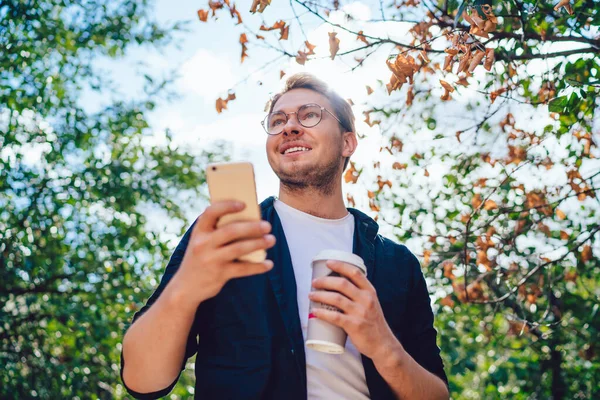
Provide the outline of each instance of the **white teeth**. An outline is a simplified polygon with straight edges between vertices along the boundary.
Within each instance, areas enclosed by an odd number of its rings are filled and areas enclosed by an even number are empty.
[[[292,152],[301,151],[307,151],[311,150],[309,148],[301,147],[292,147],[294,148],[290,148],[285,151],[284,154],[287,154]]]

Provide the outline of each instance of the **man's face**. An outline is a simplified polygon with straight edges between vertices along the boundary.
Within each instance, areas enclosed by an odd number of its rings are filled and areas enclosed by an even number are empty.
[[[296,114],[291,114],[282,132],[278,135],[268,136],[266,144],[267,156],[272,169],[279,178],[282,184],[291,189],[299,189],[307,187],[312,187],[329,193],[336,181],[341,179],[341,171],[343,164],[343,158],[350,155],[355,150],[347,142],[342,134],[342,129],[338,121],[329,112],[323,111],[321,120],[315,127],[307,128],[299,124]],[[315,91],[301,88],[292,90],[282,95],[276,103],[272,112],[282,111],[286,113],[297,112],[298,108],[306,104],[318,104],[333,113],[333,109],[326,97]],[[282,153],[291,145],[295,147],[304,147],[310,150],[287,153]]]

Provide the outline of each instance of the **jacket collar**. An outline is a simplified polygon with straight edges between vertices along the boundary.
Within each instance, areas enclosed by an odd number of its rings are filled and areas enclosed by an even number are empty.
[[[271,195],[260,204],[262,218],[270,222],[272,226],[272,233],[277,237],[277,245],[267,250],[267,258],[273,261],[275,267],[267,273],[291,344],[291,351],[294,356],[297,368],[306,390],[306,365],[303,338],[298,311],[297,300],[297,290],[290,253],[281,222],[273,205],[275,197]],[[347,209],[355,218],[355,228],[353,238],[353,253],[359,255],[363,260],[367,269],[367,277],[372,283],[375,275],[375,243],[379,226],[372,218],[354,208]],[[305,392],[303,398],[308,397]]]

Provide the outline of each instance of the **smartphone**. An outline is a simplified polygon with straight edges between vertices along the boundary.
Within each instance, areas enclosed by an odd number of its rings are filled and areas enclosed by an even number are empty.
[[[228,214],[219,219],[217,223],[217,228],[232,222],[245,221],[258,221],[262,220],[257,198],[255,179],[253,165],[249,162],[230,162],[228,163],[212,163],[207,166],[206,175],[211,203],[224,200],[234,200],[243,202],[246,206],[242,211],[234,213]],[[239,258],[240,261],[255,262],[263,262],[266,258],[266,250],[257,250]]]

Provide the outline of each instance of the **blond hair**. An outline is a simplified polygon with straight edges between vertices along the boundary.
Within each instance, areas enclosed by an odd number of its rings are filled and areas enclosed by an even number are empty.
[[[342,133],[347,132],[355,132],[355,118],[350,104],[328,86],[326,82],[309,73],[296,73],[287,79],[283,90],[273,96],[268,105],[268,112],[271,113],[276,103],[282,95],[294,89],[309,89],[321,94],[327,98],[333,108],[332,112],[338,117],[341,122]],[[345,157],[343,170],[345,170],[349,162],[349,157]]]

